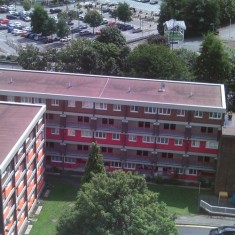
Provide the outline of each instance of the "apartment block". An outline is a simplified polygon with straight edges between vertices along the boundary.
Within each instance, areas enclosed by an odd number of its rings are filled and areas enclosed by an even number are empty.
[[[0,125],[0,188],[1,192],[0,197],[0,234],[5,235],[15,235],[22,234],[27,224],[30,214],[35,206],[38,198],[45,184],[44,180],[45,166],[45,113],[46,109],[45,105],[39,105],[25,104],[6,102],[0,102],[0,116],[1,118]]]
[[[156,80],[75,74],[18,70],[8,70],[0,69],[0,100],[5,101],[40,104],[46,104],[46,163],[48,168],[58,168],[66,170],[83,171],[88,155],[91,142],[97,142],[101,147],[107,172],[120,169],[169,178],[175,178],[183,180],[196,182],[202,178],[208,181],[214,181],[219,153],[219,147],[221,143],[222,127],[225,119],[226,107],[224,88],[223,84],[213,84]]]

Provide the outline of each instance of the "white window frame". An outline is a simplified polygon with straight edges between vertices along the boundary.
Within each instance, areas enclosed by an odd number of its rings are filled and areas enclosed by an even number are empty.
[[[191,147],[198,148],[200,147],[200,141],[198,140],[192,140],[191,143]]]
[[[173,168],[173,171],[177,173],[175,174],[184,174],[184,169],[182,168]]]
[[[114,168],[122,168],[122,163],[120,162],[111,162],[111,166]]]
[[[218,149],[219,144],[218,141],[213,140],[210,140],[206,141],[206,148],[213,149]]]
[[[88,109],[92,109],[93,107],[93,102],[82,102],[82,108]]]
[[[120,140],[120,134],[118,133],[112,133],[112,140]]]
[[[158,108],[158,114],[163,115],[171,115],[171,109],[165,108]]]
[[[10,102],[15,102],[15,96],[7,96],[7,101]]]
[[[145,143],[154,143],[154,137],[152,136],[143,136],[142,138],[142,142]]]
[[[21,97],[21,103],[34,103],[32,101],[32,97]]]
[[[51,106],[59,106],[59,100],[55,99],[51,99]]]
[[[76,133],[75,129],[70,129],[72,128],[68,129],[68,136],[75,136],[76,134]]]
[[[176,146],[183,146],[183,139],[175,139],[174,144]]]
[[[33,99],[34,104],[40,104],[45,103],[43,104],[47,103],[44,101],[46,100],[41,98],[35,97]]]
[[[90,137],[88,138],[92,137],[92,132],[89,130],[82,130],[81,133],[81,137]]]
[[[176,116],[179,116],[184,117],[185,115],[185,110],[181,109],[177,109],[176,114]]]
[[[131,142],[136,142],[137,140],[137,136],[135,135],[129,135],[128,139],[130,143]]]
[[[113,111],[121,111],[121,105],[119,104],[113,104]]]
[[[194,117],[197,118],[203,118],[203,112],[201,111],[196,111],[198,110],[194,111]]]
[[[186,169],[186,174],[189,175],[197,175],[197,170],[195,169]],[[192,171],[192,172],[191,173],[191,171]]]
[[[157,108],[155,107],[148,106],[150,107],[145,107],[144,109],[144,113],[151,114],[156,114]]]
[[[95,138],[104,139],[106,139],[106,135],[107,137],[106,132],[96,131],[95,134]]]
[[[133,112],[138,113],[138,106],[132,105],[130,107],[130,112]]]
[[[76,163],[76,159],[75,158],[65,157],[64,160],[65,163],[75,164]]]
[[[107,104],[105,103],[95,103],[95,109],[102,110],[107,110]]]
[[[222,113],[212,112],[210,112],[209,115],[209,119],[222,119]]]
[[[51,128],[51,134],[55,135],[59,135],[59,128]]]
[[[68,100],[68,107],[76,107],[76,101],[74,100]]]
[[[63,162],[63,158],[59,156],[51,156],[51,161],[54,162]]]
[[[126,169],[135,169],[136,168],[136,164],[131,163],[127,162],[125,162],[123,168]]]
[[[160,144],[167,144],[165,145],[169,144],[169,138],[163,137],[158,137],[157,139],[157,143]]]

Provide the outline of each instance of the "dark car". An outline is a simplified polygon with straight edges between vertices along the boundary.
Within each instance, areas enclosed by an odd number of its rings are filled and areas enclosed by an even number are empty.
[[[132,31],[132,33],[137,33],[142,32],[142,29],[140,28],[133,28]]]
[[[7,25],[3,24],[0,24],[0,30],[4,30],[8,28]]]
[[[235,226],[222,226],[211,230],[210,231],[209,235],[235,235]]]
[[[43,38],[42,40],[43,44],[44,42],[45,44],[54,42],[55,41],[51,38]]]
[[[134,28],[133,26],[128,24],[124,24],[121,28],[121,30],[125,31],[130,30]]]
[[[104,13],[109,13],[110,11],[110,9],[108,8],[103,8],[102,11]]]
[[[68,20],[67,25],[73,25],[75,24],[71,21],[69,21]]]
[[[85,30],[84,31],[80,31],[79,34],[81,36],[87,36],[92,35],[92,32]]]
[[[18,17],[14,15],[9,14],[5,16],[7,17],[6,18],[11,20],[16,19],[18,19]]]
[[[62,12],[62,10],[58,8],[51,8],[50,11],[51,14],[54,14]]]
[[[84,25],[77,26],[79,27],[77,28],[83,29],[87,29],[88,27],[88,26],[84,24]]]
[[[78,33],[83,30],[79,27],[77,27],[72,29],[71,28],[71,33]]]

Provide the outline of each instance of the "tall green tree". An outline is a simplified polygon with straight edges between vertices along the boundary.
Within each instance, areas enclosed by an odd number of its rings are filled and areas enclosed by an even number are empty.
[[[69,33],[69,28],[64,18],[59,18],[57,25],[57,36],[62,38],[63,37],[67,36]]]
[[[228,55],[224,50],[223,46],[221,42],[214,34],[210,33],[208,33],[204,38],[204,40],[200,49],[200,56],[198,57],[196,67],[197,67],[196,72],[197,78],[199,81],[213,83],[227,83],[231,80],[232,65],[231,61]]]
[[[102,15],[97,11],[95,10],[91,10],[87,12],[84,18],[84,22],[89,24],[91,28],[92,26],[93,30],[93,35],[94,33],[94,28],[100,26],[103,20],[103,19]]]
[[[146,182],[143,177],[121,171],[116,171],[109,174],[98,174],[93,177],[89,183],[83,184],[78,194],[77,200],[75,208],[71,210],[61,217],[57,226],[58,235],[73,234],[78,234],[85,235],[89,234],[100,235],[108,235],[113,234],[117,235],[134,234],[148,235],[149,234],[174,235],[178,234],[177,230],[175,226],[174,218],[167,209],[165,204],[163,202],[159,202],[157,193],[154,193],[148,190]]]
[[[94,142],[91,144],[91,148],[89,156],[85,167],[85,171],[83,176],[82,181],[84,183],[90,182],[94,174],[102,173],[103,174],[105,173],[105,169],[103,161],[103,156],[101,153],[100,147],[95,143]]]
[[[130,76],[137,77],[157,79],[186,80],[191,80],[192,76],[182,61],[178,59],[174,51],[167,47],[162,45],[148,44],[142,44],[132,50],[128,57],[128,64],[130,72]]]
[[[220,19],[221,25],[227,25],[235,22],[235,0],[219,0],[220,12]]]
[[[31,4],[32,4],[30,0],[24,0],[23,3],[23,7],[25,11],[29,11],[31,8]]]
[[[104,43],[112,43],[120,47],[126,45],[126,41],[125,37],[124,37],[119,29],[115,27],[111,27],[109,26],[102,29],[101,34],[95,39],[98,41]]]
[[[48,15],[47,11],[41,5],[37,4],[34,7],[34,9],[31,15],[31,21],[32,31],[35,33],[40,33],[45,32],[45,28],[48,21],[49,16]]]
[[[132,11],[131,13],[130,6],[125,2],[123,3],[119,3],[117,9],[117,15],[119,20],[125,22],[123,23],[129,22],[133,19],[131,18],[132,14]]]
[[[47,21],[45,23],[45,27],[43,29],[43,35],[52,35],[56,33],[57,31],[57,26],[56,22],[54,18],[49,17]]]

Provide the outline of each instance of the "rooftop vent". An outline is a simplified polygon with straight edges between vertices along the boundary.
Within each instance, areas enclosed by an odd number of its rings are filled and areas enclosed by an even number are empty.
[[[69,81],[67,88],[71,88],[72,87],[72,83],[70,82]]]
[[[189,98],[193,96],[193,92],[191,92],[190,91]]]
[[[131,87],[129,85],[127,93],[130,93],[131,91]]]
[[[9,82],[8,83],[8,84],[12,84],[13,83],[13,79],[11,78]]]
[[[165,90],[165,82],[161,82],[160,87],[161,88],[157,91],[161,92],[164,92]]]

